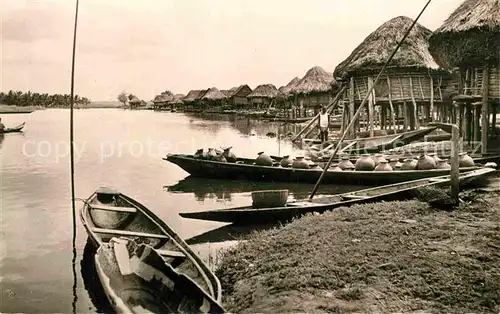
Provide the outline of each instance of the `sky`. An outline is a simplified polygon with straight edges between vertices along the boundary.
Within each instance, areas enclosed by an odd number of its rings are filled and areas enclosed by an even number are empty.
[[[133,93],[145,101],[166,90],[186,94],[190,90],[214,87],[225,89],[247,83],[252,89],[261,84],[271,83],[279,87],[286,84],[297,75],[300,79],[312,66],[320,66],[330,73],[373,31],[384,22],[396,16],[404,15],[414,19],[428,0],[188,0],[80,0],[77,35],[75,79],[75,93],[90,98],[94,101],[115,100],[119,92]],[[44,93],[70,94],[71,57],[76,0],[1,0],[0,4],[1,32],[1,71],[0,91],[17,90]],[[433,0],[418,22],[432,30],[437,29],[462,0]]]

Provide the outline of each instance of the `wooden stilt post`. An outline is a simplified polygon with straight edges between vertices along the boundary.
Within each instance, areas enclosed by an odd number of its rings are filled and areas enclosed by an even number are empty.
[[[474,120],[473,127],[474,125],[473,136],[473,140],[476,142],[478,142],[480,138],[480,130],[479,126],[480,116],[480,110],[479,106],[475,105],[473,107],[474,116]]]
[[[433,122],[435,118],[434,115],[434,83],[433,78],[434,77],[430,76],[430,103],[429,114],[430,122]]]
[[[410,92],[413,108],[412,123],[413,121],[412,129],[419,129],[418,116],[418,110],[416,101],[414,95],[413,85],[412,81],[412,77],[410,74],[409,78],[410,86]]]
[[[349,99],[349,120],[351,123],[353,119],[356,111],[355,108],[355,101],[354,97],[355,93],[355,86],[354,77],[351,77],[350,80]],[[353,130],[349,130],[348,135],[349,137],[353,137],[353,136],[355,132],[355,127]],[[354,123],[355,123],[356,126],[356,120]]]
[[[368,128],[370,136],[371,137],[375,136],[374,135],[374,117],[375,119],[374,113],[373,94],[370,92],[368,100]],[[368,78],[368,90],[371,90],[373,86],[373,79],[370,75]]]
[[[460,136],[459,129],[456,124],[452,124],[452,139],[451,162],[451,189],[450,193],[452,198],[456,204],[458,204],[459,198],[459,140]]]
[[[483,70],[482,96],[482,118],[481,125],[482,123],[481,130],[481,143],[482,147],[481,152],[483,154],[487,153],[488,149],[487,147],[488,135],[488,122],[489,100],[488,96],[489,84],[489,67],[490,66],[486,65]]]
[[[498,104],[492,106],[492,120],[491,127],[492,125],[491,131],[492,129],[492,134],[495,134],[496,130],[496,122],[497,108]]]
[[[404,119],[404,123],[403,132],[409,131],[408,130],[409,121],[408,112],[409,112],[406,101],[403,101],[403,106],[402,104],[403,109]]]
[[[392,102],[392,95],[391,82],[389,77],[387,77],[388,91],[389,89],[388,95],[390,110],[391,120],[393,129],[394,129],[396,132],[395,109]]]

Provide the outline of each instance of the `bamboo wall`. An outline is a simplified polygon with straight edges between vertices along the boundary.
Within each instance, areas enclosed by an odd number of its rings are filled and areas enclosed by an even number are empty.
[[[483,85],[484,79],[483,75],[484,69],[483,67],[478,67],[476,68],[466,68],[461,71],[462,76],[463,92],[464,95],[470,95],[475,97],[482,98],[483,96]],[[488,84],[488,99],[500,101],[500,67],[489,67]]]

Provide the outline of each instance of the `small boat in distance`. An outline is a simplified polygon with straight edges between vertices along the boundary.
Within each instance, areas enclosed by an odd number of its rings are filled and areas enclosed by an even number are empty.
[[[226,312],[211,295],[207,294],[196,282],[164,261],[163,257],[152,247],[146,244],[138,244],[131,239],[113,237],[110,241],[99,247],[95,256],[96,271],[99,277],[108,300],[118,313],[222,313]]]
[[[395,184],[360,190],[353,192],[318,198],[310,200],[289,202],[281,207],[255,208],[248,206],[211,210],[207,211],[180,213],[181,217],[193,219],[223,222],[238,224],[261,224],[275,222],[285,222],[305,214],[315,212],[322,213],[343,206],[380,201],[390,201],[411,199],[415,196],[414,192],[417,188],[434,187],[439,187],[449,185],[451,180],[450,175],[436,177],[411,181]],[[459,180],[461,186],[478,182],[496,170],[492,168],[486,167],[460,174]]]
[[[169,265],[180,274],[184,274],[194,281],[219,303],[221,299],[221,284],[213,272],[169,226],[143,205],[131,198],[110,188],[100,188],[89,197],[80,211],[80,217],[90,239],[96,248],[108,243],[113,237],[122,236],[129,238],[139,243],[144,243],[153,247],[162,257],[165,263]]]
[[[5,128],[4,130],[0,130],[0,134],[10,133],[21,132],[25,125],[25,122],[24,122],[19,125],[15,127],[11,128]]]

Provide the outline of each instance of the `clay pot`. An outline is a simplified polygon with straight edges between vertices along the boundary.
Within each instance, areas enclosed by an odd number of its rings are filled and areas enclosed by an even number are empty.
[[[374,170],[375,166],[375,163],[373,159],[368,154],[364,154],[356,161],[355,166],[355,170],[358,171],[370,171]]]
[[[451,169],[451,165],[449,164],[447,160],[441,159],[440,158],[436,166],[436,169]]]
[[[292,167],[293,168],[304,169],[308,169],[309,167],[309,163],[303,158],[305,157],[297,157],[293,160]]]
[[[382,154],[375,154],[372,158],[375,164],[375,167],[379,164],[380,160],[385,159]]]
[[[402,165],[401,166],[401,170],[415,170],[417,168],[417,164],[418,162],[416,160],[412,159],[408,158],[410,159],[405,159]]]
[[[208,151],[206,157],[208,159],[214,159],[216,156],[217,155],[214,149],[212,148],[208,148]]]
[[[213,161],[223,162],[227,162],[227,161],[225,157],[222,153],[218,153],[220,154],[216,154],[216,155],[213,159],[215,160]]]
[[[339,168],[343,170],[347,168],[354,168],[354,164],[350,161],[349,156],[343,156],[342,155],[341,160],[338,165]]]
[[[428,155],[424,154],[420,156],[417,165],[417,170],[428,170],[435,169],[436,167],[436,162],[433,157],[432,157]]]
[[[256,165],[265,166],[273,166],[273,161],[271,157],[263,152],[259,152],[255,163]]]
[[[195,152],[194,157],[197,158],[202,158],[204,157],[203,148],[201,149],[199,149]]]
[[[436,153],[431,153],[427,155],[431,157],[435,160],[437,166],[437,163],[441,160],[437,155]]]
[[[374,171],[393,171],[393,169],[389,164],[389,162],[385,159],[379,159],[379,164],[375,167]]]
[[[459,154],[459,167],[474,167],[475,165],[474,160],[469,156],[467,152],[463,152]]]
[[[389,164],[393,170],[400,169],[402,165],[402,163],[396,158],[394,158],[390,160]]]
[[[237,161],[237,159],[236,155],[232,152],[230,151],[232,147],[227,147],[229,148],[225,148],[222,154],[228,162],[233,162],[233,163]]]
[[[332,166],[329,170],[329,171],[333,171],[337,172],[339,171],[343,171],[343,169],[339,167],[339,164],[335,164],[337,165],[332,165]]]
[[[318,164],[312,163],[309,165],[309,169],[314,170],[323,171],[323,170]]]
[[[285,155],[281,161],[280,160],[280,165],[283,167],[291,167],[293,163],[293,161],[288,154],[286,157]]]

